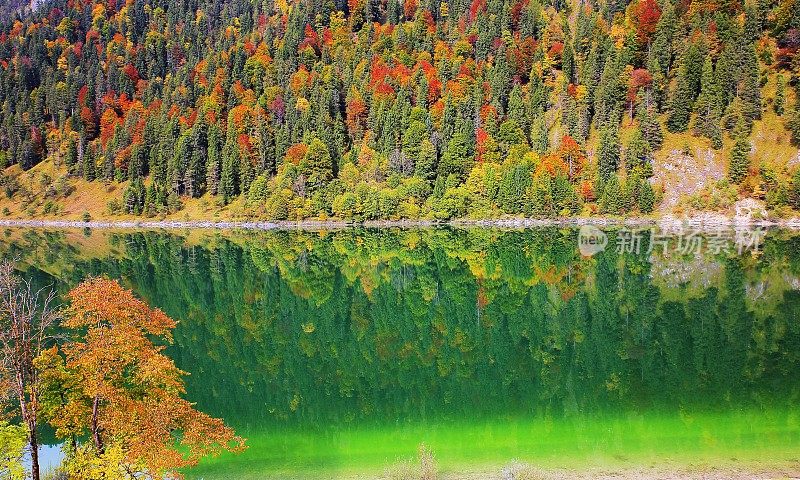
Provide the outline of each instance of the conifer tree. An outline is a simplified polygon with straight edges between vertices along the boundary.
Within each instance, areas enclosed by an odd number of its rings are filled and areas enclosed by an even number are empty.
[[[689,124],[690,116],[692,109],[692,94],[689,76],[688,67],[682,64],[679,68],[675,89],[673,90],[670,105],[670,113],[667,122],[668,131],[676,133],[685,131]]]
[[[239,150],[233,137],[235,133],[231,125],[229,129],[226,141],[222,151],[222,156],[219,192],[223,197],[223,201],[226,203],[230,202],[239,192],[239,174],[238,170],[240,163]]]
[[[442,178],[446,178],[451,175],[457,178],[463,178],[468,170],[467,166],[471,165],[473,160],[469,152],[469,139],[464,133],[458,132],[453,135],[444,152],[438,166],[438,176]]]
[[[536,116],[532,125],[530,136],[532,149],[538,154],[543,155],[548,152],[549,144],[549,136],[545,118],[543,112],[540,115]]]
[[[149,217],[155,216],[156,212],[156,188],[155,184],[151,182],[148,186],[145,193],[145,198],[144,203],[143,214]]]
[[[663,143],[663,134],[662,127],[655,109],[653,106],[649,106],[646,100],[640,102],[637,108],[637,113],[636,118],[643,136],[652,149],[656,150],[660,149]]]
[[[694,106],[694,110],[696,114],[694,129],[696,135],[704,136],[710,140],[714,148],[718,149],[722,147],[722,134],[720,126],[721,116],[719,104],[719,95],[715,81],[712,62],[710,55],[704,61],[703,72],[701,79],[701,91]]]
[[[77,164],[78,158],[78,152],[77,143],[74,138],[70,137],[68,141],[67,150],[65,157],[65,162],[68,167],[72,167]]]
[[[436,179],[437,166],[437,154],[436,149],[432,142],[426,137],[421,143],[415,165],[415,174],[425,180],[432,181]]]
[[[608,125],[601,131],[600,138],[600,142],[597,155],[598,159],[598,174],[601,181],[605,182],[616,173],[619,164],[620,152],[620,144],[618,126],[613,123]]]
[[[800,108],[795,104],[795,108],[790,112],[789,119],[787,123],[787,126],[791,134],[792,142],[796,145],[800,145]]]
[[[498,204],[506,213],[513,214],[523,213],[526,206],[526,193],[532,182],[530,170],[528,166],[521,162],[514,162],[509,165],[505,166],[501,178],[497,196]]]
[[[723,129],[733,136],[735,135],[736,129],[740,124],[745,126],[747,129],[747,125],[744,120],[741,101],[739,97],[735,97],[731,103],[727,107],[722,118],[722,125]]]
[[[662,12],[657,23],[655,32],[650,50],[657,58],[662,74],[666,74],[672,68],[672,45],[673,39],[677,26],[677,17],[672,2],[668,0],[661,2]]]
[[[221,174],[222,149],[223,143],[222,133],[220,129],[216,124],[209,125],[208,138],[208,143],[206,173],[206,189],[213,195],[219,194],[219,185]]]
[[[638,206],[640,212],[645,213],[651,213],[654,209],[656,200],[654,191],[651,185],[648,181],[644,181],[641,188],[639,193]]]
[[[751,147],[746,128],[742,121],[737,128],[737,133],[734,146],[731,151],[728,173],[728,177],[732,183],[740,183],[747,174],[750,164],[750,155]]]
[[[524,131],[528,130],[528,124],[524,101],[523,98],[521,89],[519,85],[514,85],[509,95],[508,106],[508,119],[513,120]]]
[[[94,180],[96,177],[96,170],[95,149],[93,144],[87,144],[84,149],[83,160],[83,164],[81,169],[81,173],[84,179],[88,181]]]
[[[562,56],[562,70],[565,80],[569,83],[573,83],[575,79],[575,56],[570,42],[566,39]]]
[[[741,101],[743,118],[749,133],[752,126],[753,121],[761,118],[762,103],[761,98],[761,88],[759,78],[759,72],[758,61],[754,45],[748,45],[741,54],[743,58],[742,76],[738,90]]]
[[[529,124],[533,123],[537,116],[542,114],[548,109],[548,98],[549,92],[542,79],[536,72],[531,72],[529,85],[528,86],[528,95],[527,112],[529,116]]]
[[[622,106],[625,98],[626,88],[624,84],[619,80],[622,73],[619,57],[619,52],[612,47],[612,51],[608,54],[603,71],[600,82],[595,92],[595,121],[598,126],[605,124],[619,121],[619,112],[623,110]]]
[[[428,137],[428,133],[426,125],[422,121],[416,120],[412,120],[403,134],[402,143],[402,151],[411,161],[415,163],[419,161],[420,153],[423,141]]]
[[[783,115],[785,108],[785,91],[786,85],[785,78],[782,74],[778,74],[776,80],[776,90],[775,97],[773,105],[775,113],[778,115]]]
[[[625,150],[625,167],[628,172],[637,171],[641,176],[648,177],[652,176],[652,152],[650,146],[639,129],[636,129],[633,134]]]
[[[600,202],[600,207],[604,213],[613,214],[619,214],[623,212],[625,202],[623,198],[623,192],[618,178],[616,174],[611,174],[604,183],[604,187]]]
[[[506,55],[506,49],[501,46],[495,59],[491,72],[491,78],[490,83],[492,91],[492,100],[500,113],[504,113],[506,110],[511,89],[511,74]]]

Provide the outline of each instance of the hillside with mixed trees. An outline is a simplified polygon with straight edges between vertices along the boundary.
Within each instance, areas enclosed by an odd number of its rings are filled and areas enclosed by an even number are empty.
[[[794,143],[800,142],[800,110],[794,107],[800,83],[800,0],[632,0],[565,2],[561,0],[131,0],[45,0],[29,5],[7,0],[0,2],[0,156],[3,214],[37,216],[76,214],[95,201],[94,215],[162,216],[194,207],[193,213],[225,211],[274,219],[332,218],[383,219],[650,213],[673,191],[670,176],[653,174],[675,158],[716,164],[723,173],[688,200],[694,208],[724,208],[740,197],[759,197],[778,212],[800,207],[800,163]]]

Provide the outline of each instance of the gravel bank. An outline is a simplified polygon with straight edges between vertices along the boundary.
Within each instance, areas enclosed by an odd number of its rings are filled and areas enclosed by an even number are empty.
[[[783,228],[800,230],[800,218],[781,220],[764,220],[743,222],[738,219],[717,214],[702,214],[693,217],[679,218],[667,216],[658,218],[640,217],[620,218],[598,217],[576,217],[549,219],[515,218],[505,219],[470,220],[461,219],[444,222],[423,220],[348,222],[338,221],[303,221],[299,222],[279,221],[174,221],[170,220],[154,221],[107,220],[76,221],[45,219],[0,219],[0,227],[128,229],[190,229],[245,230],[318,230],[341,229],[353,227],[386,228],[390,227],[401,228],[443,226],[466,227],[523,228],[555,226],[560,227],[575,227],[585,225],[592,225],[600,227],[637,227],[657,226],[663,229],[682,227],[700,230],[711,230],[741,228]]]

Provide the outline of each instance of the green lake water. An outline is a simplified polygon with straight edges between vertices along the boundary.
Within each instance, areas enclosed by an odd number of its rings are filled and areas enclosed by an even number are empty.
[[[420,443],[430,446],[444,472],[499,468],[515,460],[552,468],[578,468],[602,465],[717,465],[730,462],[797,462],[800,457],[800,234],[771,230],[762,241],[739,252],[734,242],[721,250],[710,237],[694,252],[682,238],[648,253],[649,233],[638,253],[619,240],[628,234],[611,230],[606,250],[587,258],[578,251],[579,233],[573,229],[443,229],[238,232],[190,231],[157,232],[8,229],[0,233],[3,254],[18,258],[23,273],[64,292],[88,275],[110,275],[180,322],[168,354],[187,372],[188,397],[202,410],[222,418],[249,440],[246,453],[210,459],[186,473],[188,478],[332,478],[379,474],[396,462],[414,457]]]

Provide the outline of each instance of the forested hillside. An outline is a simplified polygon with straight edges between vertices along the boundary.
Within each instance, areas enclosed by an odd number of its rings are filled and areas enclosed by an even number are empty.
[[[800,205],[800,162],[792,142],[800,142],[800,113],[795,107],[800,71],[800,0],[679,0],[604,0],[566,3],[562,0],[247,0],[51,0],[24,7],[14,0],[0,4],[0,162],[6,215],[48,216],[75,212],[75,197],[102,202],[102,213],[161,216],[201,202],[205,212],[237,206],[235,212],[275,219],[333,218],[431,218],[651,213],[668,197],[670,208],[727,208],[740,197],[761,198],[779,213]],[[688,177],[686,163],[720,174],[699,174],[701,188],[674,192]]]

